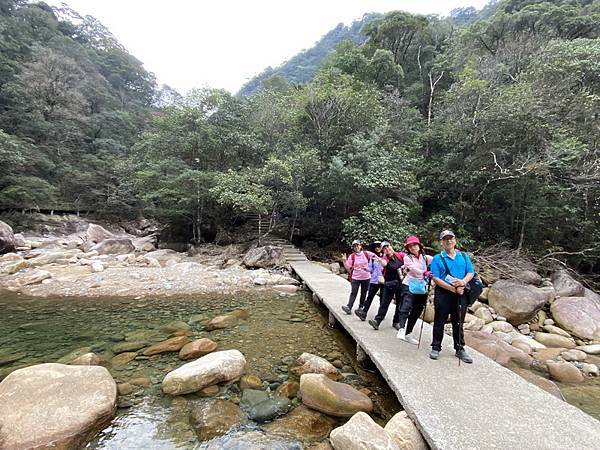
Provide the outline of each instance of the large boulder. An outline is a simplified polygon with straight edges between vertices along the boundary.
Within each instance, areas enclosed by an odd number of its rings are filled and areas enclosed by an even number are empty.
[[[428,450],[428,446],[417,427],[409,417],[405,411],[401,411],[393,416],[384,427],[385,431],[390,435],[403,450]]]
[[[531,367],[533,360],[528,354],[517,348],[512,346],[494,334],[489,334],[482,331],[475,331],[473,332],[465,331],[464,335],[466,344],[500,364],[504,366],[512,366]]]
[[[97,251],[100,255],[114,254],[112,255],[127,254],[133,252],[135,249],[131,240],[127,238],[113,238],[109,239],[106,239],[99,243],[93,246],[89,251]]]
[[[535,332],[534,339],[547,347],[556,348],[565,348],[569,349],[577,347],[574,340],[557,334],[540,332]]]
[[[28,367],[14,371],[0,383],[0,447],[4,449],[47,448],[68,449],[83,448],[88,440],[109,424],[116,412],[117,389],[115,382],[106,368],[98,366],[70,366],[53,363],[47,363]]]
[[[527,322],[534,317],[539,310],[548,302],[552,300],[552,295],[550,291],[523,284],[510,280],[500,280],[492,285],[488,293],[488,303],[498,314],[506,318],[508,322],[517,325]]]
[[[87,229],[86,234],[87,240],[94,243],[98,243],[106,239],[110,239],[114,237],[114,235],[99,225],[90,223]]]
[[[558,297],[580,297],[584,296],[584,286],[576,280],[572,278],[566,270],[558,270],[552,275],[551,280],[554,288]]]
[[[246,361],[242,353],[237,350],[226,350],[212,353],[184,365],[168,373],[165,377],[162,383],[162,389],[166,394],[175,395],[180,395],[198,391],[208,386],[221,382],[234,380],[242,376],[246,371]]]
[[[323,374],[334,380],[340,380],[341,375],[335,366],[325,359],[313,354],[304,352],[295,362],[293,366],[290,370],[292,373],[298,376],[309,373],[319,374]]]
[[[579,369],[569,362],[562,361],[558,362],[548,360],[546,363],[551,377],[556,380],[561,382],[568,383],[579,383],[584,381],[585,379],[582,373]]]
[[[543,280],[541,276],[537,272],[528,270],[524,270],[515,274],[515,278],[524,284],[528,284],[532,285],[537,286],[541,285]]]
[[[264,427],[266,431],[270,434],[286,437],[307,442],[311,442],[320,441],[328,436],[332,429],[333,420],[329,418],[321,413],[308,408],[304,405],[300,405],[291,412],[285,416],[272,422]]]
[[[246,253],[242,262],[247,268],[266,268],[283,265],[285,261],[282,247],[268,245],[261,247],[253,248]]]
[[[556,323],[562,328],[583,339],[596,340],[600,340],[600,296],[592,291],[585,289],[584,296],[578,297],[562,297],[557,299],[551,306],[551,313]]]
[[[0,255],[7,253],[16,252],[16,242],[12,228],[4,222],[0,221]]]
[[[360,411],[369,412],[373,411],[373,404],[369,397],[351,386],[346,384],[333,381],[325,375],[321,374],[305,374],[300,377],[300,393],[304,404],[311,408],[332,416],[341,417],[349,417]]]
[[[331,444],[335,450],[401,450],[401,448],[395,440],[379,425],[367,414],[363,412],[358,412],[344,425],[333,430],[330,435],[330,440]]]
[[[229,401],[221,399],[213,399],[196,405],[191,409],[189,420],[196,433],[201,441],[209,440],[222,435],[228,432],[233,428],[238,427],[247,423],[247,418],[237,405]]]

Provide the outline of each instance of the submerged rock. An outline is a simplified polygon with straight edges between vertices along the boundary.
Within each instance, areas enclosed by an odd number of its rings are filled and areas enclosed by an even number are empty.
[[[185,365],[168,373],[165,377],[162,383],[162,389],[166,394],[175,395],[179,395],[198,391],[208,386],[221,382],[234,380],[242,376],[246,371],[246,361],[242,353],[237,350],[230,350],[211,353]]]
[[[238,406],[231,402],[221,399],[215,399],[203,402],[193,407],[190,413],[190,424],[193,428],[201,441],[209,440],[227,433],[234,428],[243,425],[247,423],[247,418]]]
[[[299,376],[310,373],[317,374],[323,374],[334,380],[340,380],[341,375],[335,366],[324,358],[306,352],[301,354],[299,358],[295,361],[294,366],[289,370],[294,374]]]
[[[287,415],[268,424],[264,428],[268,433],[276,435],[304,441],[305,442],[312,442],[319,441],[327,437],[332,429],[333,420],[319,412],[310,409],[303,405],[300,405]]]
[[[232,327],[238,324],[239,320],[243,319],[247,319],[249,315],[245,310],[240,310],[224,315],[216,316],[205,324],[204,329],[207,331],[211,331],[219,329],[223,329]]]
[[[330,441],[335,450],[340,450],[376,450],[401,450],[401,448],[392,437],[367,414],[363,412],[358,412],[352,416],[350,420],[344,425],[333,430],[330,435]]]
[[[146,356],[150,356],[161,353],[178,351],[185,345],[190,342],[189,338],[186,336],[177,336],[157,343],[151,346],[144,350],[143,354]]]
[[[109,424],[116,412],[117,390],[116,384],[109,372],[102,366],[69,366],[61,364],[50,363],[32,366],[14,371],[0,383],[0,411],[1,447],[6,449],[43,448],[73,449],[83,447],[86,441]]]
[[[309,407],[333,416],[340,417],[349,417],[359,411],[370,412],[373,410],[373,404],[369,397],[350,386],[346,384],[333,381],[323,374],[303,374],[300,379],[300,393],[302,398],[302,402]]]
[[[216,350],[218,346],[217,343],[207,338],[202,338],[186,344],[181,348],[179,354],[179,358],[185,360],[197,358],[201,357],[210,353]]]

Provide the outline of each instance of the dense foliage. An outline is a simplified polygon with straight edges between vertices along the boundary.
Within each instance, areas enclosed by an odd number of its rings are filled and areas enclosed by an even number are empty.
[[[70,203],[89,202],[108,212],[142,211],[186,228],[194,241],[211,240],[237,218],[252,214],[265,215],[299,241],[308,239],[322,245],[354,239],[388,238],[397,242],[415,231],[431,243],[440,227],[452,226],[469,242],[508,242],[512,247],[566,260],[584,270],[597,273],[600,250],[600,0],[504,0],[479,11],[459,10],[447,19],[392,12],[368,21],[363,27],[364,45],[344,40],[321,63],[312,81],[299,84],[279,75],[264,79],[259,90],[247,97],[235,97],[224,91],[203,89],[182,97],[166,89],[157,94],[152,77],[98,23],[87,17],[78,25],[59,19],[45,7],[1,1],[0,151],[3,167],[0,184],[3,206],[33,207],[52,200]]]

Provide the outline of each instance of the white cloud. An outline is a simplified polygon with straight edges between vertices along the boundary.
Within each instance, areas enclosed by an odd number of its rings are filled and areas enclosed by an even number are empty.
[[[66,3],[81,14],[92,15],[101,21],[133,55],[142,61],[147,69],[155,73],[160,83],[165,83],[181,91],[195,87],[208,86],[237,91],[243,83],[270,65],[275,67],[301,50],[310,47],[324,34],[341,22],[348,23],[368,12],[384,12],[399,9],[415,13],[445,15],[454,8],[468,6],[483,7],[488,0],[421,0],[417,2],[406,0],[306,0],[302,2],[291,2],[271,0],[240,1],[226,0],[209,1],[173,0],[169,2],[153,0],[68,0]],[[50,5],[59,5],[62,0],[49,0]]]

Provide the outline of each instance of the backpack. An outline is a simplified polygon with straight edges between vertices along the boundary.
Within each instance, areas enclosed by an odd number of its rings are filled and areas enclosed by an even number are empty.
[[[351,281],[352,281],[352,274],[354,269],[354,265],[356,253],[354,251],[348,260],[350,261],[351,258],[352,264],[352,265],[348,272],[348,280]],[[365,255],[367,259],[367,264],[371,261],[371,257],[368,253],[364,252]]]
[[[475,272],[473,277],[465,286],[465,295],[467,299],[468,306],[470,306],[478,299],[482,292],[484,287],[483,283],[477,273]],[[440,258],[446,272],[446,275],[450,275],[454,277],[450,271],[448,265],[443,257],[440,252]],[[461,250],[460,253],[466,265],[466,258]]]

